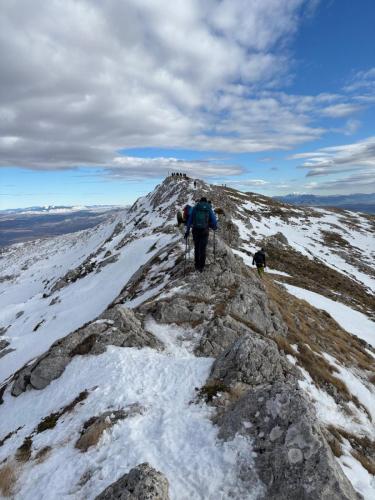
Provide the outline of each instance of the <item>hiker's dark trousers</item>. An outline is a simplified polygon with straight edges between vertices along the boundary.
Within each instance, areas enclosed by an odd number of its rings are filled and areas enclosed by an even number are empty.
[[[202,271],[205,265],[206,257],[206,249],[208,241],[209,231],[205,229],[192,229],[195,251],[195,267],[197,270]]]

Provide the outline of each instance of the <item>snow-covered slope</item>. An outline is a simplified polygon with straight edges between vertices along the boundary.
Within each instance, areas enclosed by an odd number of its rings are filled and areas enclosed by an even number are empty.
[[[258,440],[239,433],[232,439],[218,439],[219,429],[213,422],[229,401],[235,402],[244,387],[229,390],[223,386],[208,406],[196,393],[205,385],[215,358],[245,331],[272,338],[293,377],[297,366],[300,388],[312,402],[327,439],[341,440],[337,461],[357,490],[370,499],[375,491],[375,485],[367,462],[373,450],[375,408],[372,381],[375,337],[374,310],[375,271],[374,218],[347,212],[291,207],[260,196],[240,192],[187,179],[168,178],[154,191],[93,229],[46,240],[14,245],[2,252],[0,266],[0,400],[0,493],[24,499],[45,498],[93,498],[112,482],[137,464],[147,461],[168,477],[171,499],[261,498],[267,489],[253,449]],[[210,245],[207,276],[194,275],[189,253],[185,275],[183,231],[175,226],[176,211],[204,194],[211,200],[219,213],[219,262],[215,262]],[[83,452],[76,444],[88,421],[107,412],[122,412],[122,418],[108,417],[94,444]],[[261,245],[265,245],[272,270],[262,284],[250,268],[252,253]],[[325,383],[305,354],[308,348],[328,378]],[[234,313],[236,300],[253,300],[257,302]],[[217,333],[224,340],[219,349],[209,336]],[[353,353],[340,351],[343,342],[350,342]],[[245,419],[242,428],[251,434],[254,425]],[[131,308],[126,320],[117,317]],[[247,275],[246,292],[240,286]],[[227,270],[234,282],[228,283]],[[233,338],[226,337],[234,327]]]

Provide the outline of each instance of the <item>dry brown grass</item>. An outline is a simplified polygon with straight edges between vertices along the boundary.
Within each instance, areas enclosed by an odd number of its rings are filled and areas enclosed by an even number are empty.
[[[4,465],[0,469],[0,492],[4,497],[8,497],[12,496],[17,479],[17,475],[15,466],[9,463]]]
[[[366,351],[360,340],[347,333],[325,312],[314,308],[306,302],[293,297],[280,287],[274,284],[272,280],[266,280],[267,293],[271,300],[277,305],[281,315],[288,328],[287,338],[279,337],[274,338],[280,349],[298,359],[299,364],[306,369],[316,384],[328,392],[337,400],[338,395],[345,401],[353,401],[358,407],[367,411],[349,391],[344,382],[335,375],[336,369],[321,354],[327,353],[333,356],[340,364],[350,367],[356,367],[366,371],[369,376],[375,376],[373,359]],[[293,351],[291,345],[295,343],[298,347],[298,352]]]
[[[337,442],[340,448],[344,438],[350,443],[353,450],[351,453],[353,457],[359,461],[362,465],[370,474],[375,475],[375,463],[373,458],[375,455],[375,441],[371,441],[368,437],[359,436],[349,432],[341,428],[330,425],[325,429],[327,430],[332,439],[328,438],[328,441],[331,447],[331,441]],[[335,456],[341,456],[340,454]]]
[[[117,421],[126,418],[129,414],[120,411],[118,412],[114,412],[115,414],[113,418],[105,417],[105,415],[92,417],[85,422],[81,431],[80,436],[76,442],[75,447],[82,452],[86,452],[90,447],[97,445],[101,437],[106,430],[111,428]],[[141,407],[139,407],[134,410],[139,411]]]
[[[19,462],[26,462],[30,459],[32,451],[32,438],[31,436],[27,436],[24,440],[23,444],[18,448],[15,455],[15,459]]]
[[[334,456],[338,458],[342,456],[343,454],[342,448],[341,444],[342,444],[341,436],[337,437],[336,433],[331,433],[333,432],[326,430],[328,429],[323,429],[324,433],[324,434]]]
[[[41,433],[47,430],[55,427],[60,417],[67,413],[71,412],[75,407],[77,405],[83,401],[87,398],[89,394],[89,390],[84,390],[72,401],[67,405],[61,409],[57,412],[52,413],[41,420],[34,432]]]
[[[81,452],[85,452],[91,447],[97,445],[101,437],[105,430],[111,427],[111,423],[109,423],[102,421],[91,426],[85,433],[80,436],[75,445],[75,448],[79,449]]]
[[[282,245],[269,247],[265,245],[267,250],[269,267],[288,273],[292,277],[284,277],[278,278],[293,285],[298,286],[325,296],[333,300],[337,300],[337,296],[334,292],[340,293],[340,301],[354,308],[363,313],[368,314],[374,311],[374,301],[373,296],[368,293],[362,285],[347,277],[343,274],[325,265],[319,261],[310,259],[289,247],[285,248]]]
[[[35,458],[38,464],[42,463],[46,460],[50,453],[51,453],[52,449],[50,446],[45,446],[36,453]]]
[[[361,464],[368,472],[374,476],[375,476],[375,465],[374,461],[369,458],[361,453],[357,451],[356,451],[352,453],[353,457],[358,460]]]
[[[332,246],[336,246],[340,247],[345,248],[349,246],[349,242],[346,240],[338,233],[330,231],[320,230],[320,232],[322,235],[324,244],[330,247]]]
[[[205,402],[208,403],[212,401],[214,397],[216,397],[219,392],[228,392],[228,388],[224,383],[219,380],[214,379],[208,382],[203,386],[201,388],[198,393],[198,397],[204,399]]]

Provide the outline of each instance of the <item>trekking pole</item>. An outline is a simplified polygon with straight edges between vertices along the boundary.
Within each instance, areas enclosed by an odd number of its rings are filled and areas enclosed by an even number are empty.
[[[216,263],[216,231],[214,231],[214,259]]]
[[[188,240],[186,237],[185,242],[185,247],[184,264],[184,277],[186,274],[186,268],[187,252],[188,244]]]

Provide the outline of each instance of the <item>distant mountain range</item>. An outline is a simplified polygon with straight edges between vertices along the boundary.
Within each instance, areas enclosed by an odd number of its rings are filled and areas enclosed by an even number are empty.
[[[335,207],[349,210],[375,214],[375,193],[370,194],[335,195],[320,196],[309,194],[289,194],[285,196],[276,196],[275,199],[289,204],[307,206],[312,206]]]
[[[33,215],[40,214],[59,214],[76,212],[87,211],[99,212],[102,211],[104,212],[110,210],[115,209],[120,207],[113,205],[100,205],[82,206],[84,205],[76,206],[54,205],[49,205],[45,206],[37,206],[22,208],[10,209],[4,210],[0,210],[0,215],[9,214],[29,214]]]
[[[115,213],[120,210],[124,210],[124,207],[99,205],[95,206],[41,206],[4,210],[0,211],[0,247],[35,239],[55,236],[74,232],[93,227],[102,222],[111,214]]]

